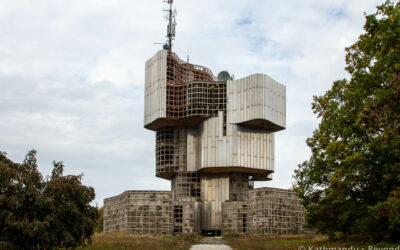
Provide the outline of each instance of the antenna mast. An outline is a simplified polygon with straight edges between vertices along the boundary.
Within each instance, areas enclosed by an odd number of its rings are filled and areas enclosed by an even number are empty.
[[[163,48],[167,50],[172,50],[172,40],[174,40],[175,36],[175,34],[176,22],[175,17],[177,13],[175,12],[177,11],[172,9],[173,0],[164,0],[165,3],[169,4],[169,9],[164,9],[164,11],[168,12],[167,16],[166,17],[168,21],[167,32],[167,36],[166,36],[168,39],[166,43],[164,44]]]

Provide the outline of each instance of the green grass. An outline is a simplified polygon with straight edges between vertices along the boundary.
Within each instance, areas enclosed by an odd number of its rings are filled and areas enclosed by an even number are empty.
[[[237,236],[233,235],[229,236],[225,236],[227,243],[235,250],[255,249],[282,250],[343,250],[343,248],[348,248],[353,246],[353,250],[368,250],[369,245],[370,246],[382,248],[383,247],[398,247],[400,244],[390,244],[382,242],[377,244],[365,242],[356,242],[334,241],[330,241],[326,236],[313,234],[307,234],[303,235],[283,236]]]
[[[398,247],[400,243],[396,244],[389,244],[383,242],[376,244],[365,242],[330,241],[327,236],[309,233],[311,234],[295,235],[269,236],[257,235],[229,235],[223,237],[229,246],[236,250],[260,250],[264,249],[273,250],[345,250],[342,248],[348,248],[353,246],[353,250],[371,250],[367,247],[371,246],[379,248],[388,247]],[[96,249],[109,250],[122,250],[134,249],[143,250],[147,249],[154,250],[163,249],[167,250],[178,249],[188,249],[194,244],[198,243],[203,238],[197,234],[189,234],[177,236],[161,236],[139,235],[120,233],[95,233],[92,238],[92,245],[77,249],[86,250]],[[372,249],[375,250],[384,250],[382,249]]]
[[[93,249],[112,250],[122,250],[135,249],[142,250],[149,249],[153,250],[164,249],[168,250],[171,249],[188,249],[202,237],[196,234],[191,234],[176,236],[158,236],[136,235],[120,233],[95,233],[92,238],[92,244],[89,246],[77,249],[91,250]]]

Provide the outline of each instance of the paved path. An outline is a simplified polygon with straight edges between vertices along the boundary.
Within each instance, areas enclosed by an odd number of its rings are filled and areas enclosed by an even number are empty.
[[[202,239],[199,244],[196,244],[191,247],[190,250],[231,250],[233,249],[229,246],[224,243],[226,243],[224,239],[221,237],[206,237]]]

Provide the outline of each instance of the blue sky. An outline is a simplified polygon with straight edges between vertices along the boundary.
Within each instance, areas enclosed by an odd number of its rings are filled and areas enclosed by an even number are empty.
[[[64,161],[67,175],[84,173],[84,183],[95,188],[97,195],[96,201],[101,206],[105,197],[116,195],[128,189],[169,190],[170,182],[155,177],[155,133],[143,128],[144,92],[144,62],[161,47],[152,43],[165,41],[166,23],[163,19],[163,1],[115,0],[93,1],[63,0],[59,1],[43,0],[0,1],[0,150],[8,153],[8,157],[17,162],[21,162],[28,151],[33,148],[38,151],[39,170],[45,175],[50,175],[53,160]],[[381,1],[369,0],[348,0],[326,1],[313,0],[259,1],[227,1],[217,0],[191,1],[175,0],[178,24],[174,50],[183,60],[189,53],[191,62],[209,67],[215,75],[222,70],[227,70],[238,79],[254,73],[264,73],[287,86],[287,129],[276,134],[274,179],[269,182],[260,182],[255,185],[290,188],[293,181],[292,176],[298,164],[308,159],[310,153],[305,141],[319,124],[311,109],[312,96],[322,94],[329,89],[333,81],[348,76],[344,70],[345,47],[351,45],[361,33],[365,19],[363,13],[372,13]]]

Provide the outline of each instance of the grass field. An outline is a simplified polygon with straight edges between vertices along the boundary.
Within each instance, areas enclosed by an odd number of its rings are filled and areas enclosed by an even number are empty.
[[[393,250],[399,250],[400,243],[398,244],[391,244],[382,242],[380,243],[356,242],[334,241],[330,241],[327,236],[312,234],[306,234],[304,235],[282,236],[234,236],[234,235],[225,237],[228,244],[235,250],[258,250],[262,249],[275,250],[341,250],[345,249],[360,250],[370,250],[369,246],[374,250],[383,250],[384,247],[393,247]]]
[[[348,250],[392,250],[383,247],[393,247],[393,250],[400,250],[399,244],[395,244],[381,243],[375,244],[364,242],[329,241],[326,236],[314,234],[303,234],[305,235],[281,236],[250,236],[234,235],[224,236],[225,241],[235,250],[260,250],[264,249],[273,250],[345,250],[344,247]],[[109,250],[113,249],[120,250],[136,249],[141,250],[149,249],[152,250],[163,249],[167,250],[174,249],[188,249],[194,244],[200,241],[203,238],[197,234],[193,234],[177,236],[155,236],[133,235],[121,233],[103,233],[92,236],[92,245],[82,248],[77,248],[86,250],[96,249]],[[370,246],[376,249],[369,249]],[[351,245],[354,248],[350,249]]]
[[[252,235],[254,236],[235,235],[223,236],[226,243],[236,250],[328,250],[400,250],[400,242],[396,244],[391,244],[383,242],[378,243],[358,242],[330,241],[325,235],[310,234],[286,236],[262,236]],[[189,234],[177,236],[160,236],[138,235],[119,233],[95,233],[92,238],[92,244],[89,246],[76,248],[82,250],[92,250],[96,249],[107,250],[128,250],[132,249],[137,250],[157,250],[188,249],[194,244],[198,243],[203,237],[197,234]],[[4,242],[0,242],[0,249],[14,249]]]
[[[82,248],[77,248],[79,249],[92,250],[90,249],[119,250],[135,249],[141,250],[147,249],[154,250],[163,249],[167,250],[178,249],[188,249],[202,237],[196,234],[192,234],[177,236],[149,236],[135,235],[119,233],[103,233],[99,234],[94,234],[92,238],[92,245]]]

